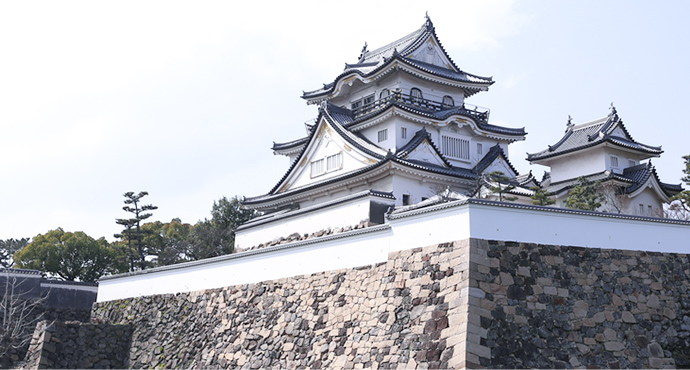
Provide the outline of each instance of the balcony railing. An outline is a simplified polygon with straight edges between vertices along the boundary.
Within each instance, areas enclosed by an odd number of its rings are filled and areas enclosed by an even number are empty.
[[[405,94],[399,91],[394,91],[388,96],[356,108],[352,109],[355,118],[384,109],[395,102],[430,112],[435,112],[459,108],[465,114],[477,120],[488,122],[490,110],[487,108],[480,107],[464,103],[459,106],[448,105],[435,101],[421,98]]]

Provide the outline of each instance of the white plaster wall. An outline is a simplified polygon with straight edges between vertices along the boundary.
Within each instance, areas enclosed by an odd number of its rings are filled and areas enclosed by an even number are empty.
[[[326,124],[322,123],[324,125],[320,130],[313,144],[295,169],[295,173],[288,179],[289,189],[297,188],[338,176],[364,167],[368,165],[366,156],[346,143],[345,140]],[[339,153],[342,155],[342,161],[340,169],[335,170],[318,175],[312,177],[311,166],[311,162],[322,159],[325,161],[327,157]]]
[[[368,140],[372,143],[382,148],[387,151],[387,150],[396,151],[396,139],[398,134],[396,128],[395,119],[389,119],[371,127],[365,129],[361,131],[362,135]],[[387,128],[387,140],[380,142],[378,140],[378,132],[383,130]]]
[[[578,152],[577,155],[569,155],[555,160],[547,165],[551,167],[551,178],[553,183],[579,177],[580,176],[592,174],[605,171],[607,167],[606,154],[600,147],[589,151]]]
[[[100,302],[131,297],[192,291],[217,288],[234,285],[245,284],[324,271],[364,266],[386,261],[388,256],[388,244],[390,240],[390,228],[382,227],[379,231],[295,247],[252,254],[236,255],[231,259],[216,258],[215,262],[183,266],[176,268],[129,276],[100,280],[97,301]]]
[[[410,204],[415,204],[420,202],[422,197],[428,198],[444,190],[442,185],[431,182],[425,182],[415,179],[409,178],[398,174],[393,177],[394,188],[393,193],[396,199],[395,206],[402,206],[403,194],[407,194],[410,195]]]
[[[424,99],[435,101],[441,103],[443,96],[448,95],[454,99],[455,106],[459,106],[463,104],[464,100],[464,93],[463,89],[437,84],[433,82],[421,79],[406,73],[400,73],[397,86],[401,89],[403,94],[408,95],[413,87],[419,88],[422,92]]]
[[[655,190],[650,188],[647,188],[635,196],[634,198],[630,199],[629,210],[629,214],[645,216],[652,217],[659,217],[663,212],[663,208],[662,203],[657,194]],[[642,203],[644,211],[640,214],[639,207]],[[650,204],[652,207],[652,214],[649,214],[649,208]]]
[[[538,243],[558,245],[661,252],[690,253],[690,225],[681,225],[640,220],[595,216],[587,214],[575,214],[479,205],[470,205],[470,235],[476,238]]]
[[[424,214],[392,220],[390,220],[393,241],[390,244],[390,252],[405,250],[452,241],[468,239],[470,236],[470,211],[469,207],[464,206],[460,207],[455,207]]]
[[[386,261],[389,252],[472,238],[598,248],[660,252],[690,253],[690,223],[675,224],[574,212],[551,211],[539,208],[520,208],[487,204],[466,204],[390,220],[389,224],[309,242],[298,242],[271,248],[192,263],[156,269],[130,276],[122,275],[100,280],[98,302],[131,297],[200,290],[262,281],[324,271],[368,265]]]
[[[294,233],[307,234],[329,228],[338,227],[355,226],[360,222],[369,218],[370,202],[372,198],[368,197],[363,197],[315,211],[242,230],[236,231],[235,247],[239,249],[253,247],[263,243],[266,243],[280,237],[286,237]]]

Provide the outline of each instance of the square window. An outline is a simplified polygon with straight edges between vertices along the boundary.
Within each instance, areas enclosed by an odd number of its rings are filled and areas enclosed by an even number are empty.
[[[363,105],[365,106],[370,104],[374,102],[374,98],[375,98],[374,94],[372,94],[368,96],[363,98]]]
[[[411,199],[409,194],[403,194],[402,199],[402,204],[405,205],[410,205]]]
[[[378,141],[379,143],[387,140],[387,129],[382,130],[378,131]]]
[[[611,163],[611,167],[618,167],[618,157],[614,156],[611,156],[610,159]]]
[[[342,153],[338,153],[334,155],[332,155],[327,157],[326,162],[327,160],[327,166],[326,171],[328,172],[336,170],[341,168],[342,164]]]
[[[469,148],[470,144],[469,140],[464,139],[455,137],[447,136],[442,136],[442,154],[450,157],[455,158],[466,160],[470,160],[470,150]]]
[[[324,159],[321,159],[311,162],[311,176],[314,177],[322,174],[325,173],[324,163]]]

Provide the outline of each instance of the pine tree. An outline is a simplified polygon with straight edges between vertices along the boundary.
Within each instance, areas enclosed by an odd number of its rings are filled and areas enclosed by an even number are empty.
[[[517,197],[505,195],[515,188],[515,186],[510,184],[510,178],[501,171],[493,171],[485,175],[486,182],[488,183],[490,191],[499,195],[499,201],[513,201],[517,200]]]
[[[605,197],[597,192],[598,182],[594,183],[582,176],[578,178],[578,184],[570,191],[570,195],[565,199],[564,204],[567,208],[591,211],[595,211],[603,204],[601,203]]]
[[[671,198],[672,202],[671,207],[677,205],[683,209],[686,213],[690,213],[690,190],[685,190]],[[690,155],[687,155],[682,158],[685,160],[685,168],[682,172],[686,175],[681,179],[686,185],[690,186]]]
[[[548,206],[556,203],[556,201],[548,196],[548,192],[540,186],[536,186],[529,188],[535,192],[531,197],[533,199],[532,203],[535,205]]]
[[[146,255],[142,241],[144,236],[141,227],[141,221],[149,218],[153,214],[144,212],[157,209],[157,206],[140,204],[141,199],[149,193],[143,191],[136,195],[134,192],[128,192],[124,194],[125,200],[123,210],[132,213],[135,217],[127,219],[116,219],[116,223],[125,227],[123,233],[114,235],[116,237],[126,239],[128,248],[128,255],[130,263],[130,270],[134,271],[135,265],[135,256],[136,258],[136,263],[140,269],[146,268]],[[136,251],[137,256],[133,255]]]

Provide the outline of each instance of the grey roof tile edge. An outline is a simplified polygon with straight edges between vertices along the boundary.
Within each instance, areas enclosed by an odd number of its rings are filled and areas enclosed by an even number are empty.
[[[513,165],[510,161],[508,157],[502,147],[497,143],[496,145],[492,146],[485,156],[480,159],[477,163],[472,170],[476,173],[481,173],[498,158],[501,157],[505,160],[511,170],[515,173],[517,178],[519,176],[519,172]]]
[[[541,211],[565,214],[586,215],[607,218],[654,222],[658,223],[671,224],[690,226],[690,221],[671,219],[619,214],[579,210],[564,208],[521,204],[495,201],[472,198],[467,200],[457,201],[445,203],[437,206],[432,206],[425,209],[419,209],[412,211],[389,216],[389,219],[397,219],[435,211],[469,204],[473,204],[508,208]]]
[[[574,152],[599,145],[607,142],[616,145],[656,155],[663,153],[661,147],[653,146],[641,143],[633,139],[633,138],[614,108],[609,115],[592,121],[577,125],[569,126],[562,138],[557,143],[548,146],[548,148],[539,152],[530,154],[528,152],[527,160],[530,161],[542,160]],[[598,126],[594,132],[587,135],[587,140],[584,144],[575,142],[575,146],[570,147],[563,149],[560,148],[569,141],[572,136],[574,140],[580,140],[585,130],[593,127]],[[620,127],[628,138],[622,138],[610,135],[616,127]]]
[[[49,279],[45,279],[45,280],[41,282],[41,285],[63,285],[84,286],[89,286],[98,287],[98,283],[85,282],[75,281],[53,280]]]
[[[400,150],[396,152],[396,157],[402,159],[407,156],[411,154],[416,148],[424,142],[428,142],[436,154],[442,161],[447,167],[452,168],[452,166],[441,152],[437,146],[433,141],[429,132],[428,132],[424,126],[422,129],[417,131],[414,135]]]
[[[42,275],[43,273],[42,271],[38,270],[29,269],[11,268],[0,268],[0,274],[7,273],[17,273],[29,275]]]
[[[239,231],[249,229],[257,226],[295,216],[320,210],[325,208],[343,203],[352,200],[369,196],[378,197],[388,199],[395,199],[392,193],[388,193],[372,190],[370,189],[330,201],[305,208],[295,210],[290,212],[277,215],[273,217],[264,218],[254,223],[250,219],[250,221],[238,227],[235,231]]]
[[[330,235],[317,238],[300,241],[252,250],[243,252],[183,263],[172,265],[158,267],[150,269],[102,277],[99,281],[109,280],[158,272],[167,271],[189,267],[198,266],[247,257],[271,252],[281,250],[289,249],[317,243],[356,236],[364,234],[390,230],[390,225],[384,224],[382,225],[374,226]]]
[[[380,72],[396,61],[403,63],[410,68],[425,72],[433,75],[439,78],[451,80],[460,83],[474,84],[484,86],[489,86],[496,82],[487,78],[485,81],[474,81],[460,75],[468,75],[478,79],[482,77],[470,73],[462,72],[461,73],[450,70],[451,74],[442,74],[437,71],[433,71],[420,65],[409,61],[412,60],[396,54],[372,70],[365,73],[357,69],[353,69],[347,70],[338,75],[332,82],[323,85],[323,88],[311,91],[303,92],[302,99],[315,99],[326,95],[332,92],[339,81],[351,75],[358,75],[364,78],[368,78]],[[468,86],[463,88],[479,91],[481,87]],[[453,73],[460,76],[453,77]]]

